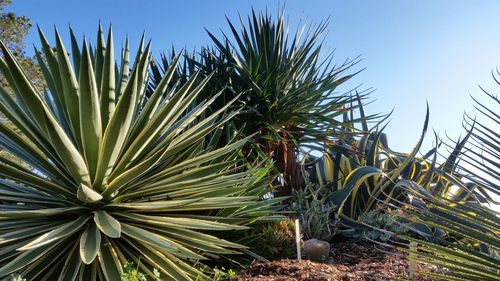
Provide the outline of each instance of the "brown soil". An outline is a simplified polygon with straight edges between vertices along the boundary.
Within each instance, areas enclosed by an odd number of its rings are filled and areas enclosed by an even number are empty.
[[[330,259],[324,263],[318,263],[307,260],[290,260],[286,259],[269,263],[255,262],[245,271],[232,280],[243,281],[263,280],[272,281],[290,281],[294,280],[307,281],[318,281],[351,280],[355,281],[362,280],[388,280],[409,279],[408,266],[408,262],[401,253],[398,253],[388,249],[380,249],[373,245],[365,244],[357,244],[350,242],[345,242],[332,245],[334,252]],[[426,270],[437,271],[437,268],[419,265],[418,271]],[[434,280],[429,278],[418,277],[417,280]]]

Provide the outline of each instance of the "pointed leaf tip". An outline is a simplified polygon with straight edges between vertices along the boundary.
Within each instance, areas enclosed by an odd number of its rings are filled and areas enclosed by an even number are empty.
[[[91,188],[83,184],[80,184],[80,185],[77,192],[77,198],[83,202],[88,203],[94,203],[99,201],[103,198],[102,195],[97,192]]]
[[[120,222],[106,212],[101,210],[94,212],[94,220],[99,229],[106,235],[111,238],[119,238],[121,235],[121,226]]]
[[[80,239],[80,256],[82,261],[86,264],[92,263],[97,255],[100,248],[101,240],[101,233],[94,223],[90,223],[89,227],[81,234]]]

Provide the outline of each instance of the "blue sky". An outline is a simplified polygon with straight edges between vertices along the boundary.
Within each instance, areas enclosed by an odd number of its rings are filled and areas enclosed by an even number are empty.
[[[56,0],[37,1],[31,0],[15,0],[8,10],[27,16],[50,35],[55,24],[68,39],[67,27],[70,23],[77,35],[95,37],[95,32],[99,19],[106,25],[112,23],[115,35],[115,43],[123,42],[126,34],[130,37],[132,49],[136,46],[143,31],[153,40],[154,54],[157,58],[161,51],[167,51],[173,46],[190,49],[211,43],[204,28],[217,33],[221,30],[227,30],[225,15],[236,21],[238,13],[246,16],[253,6],[257,11],[267,9],[274,14],[284,3],[287,17],[292,27],[303,21],[317,23],[330,16],[330,24],[325,42],[327,49],[336,49],[336,62],[361,55],[363,59],[358,68],[367,68],[338,91],[346,91],[360,84],[365,88],[375,88],[372,98],[377,100],[367,108],[370,113],[394,111],[386,131],[389,137],[389,143],[395,150],[408,151],[417,141],[424,120],[426,100],[431,106],[431,126],[444,138],[446,133],[455,139],[462,133],[461,120],[464,111],[472,112],[472,104],[468,94],[480,95],[478,84],[495,91],[490,72],[500,64],[500,1],[492,0],[472,1],[444,0],[396,1],[385,0],[373,1],[263,1],[231,1],[227,0],[197,1],[123,0],[119,1],[103,0],[70,1]],[[26,41],[27,46],[39,45],[36,32],[32,29]],[[430,146],[432,139],[430,134],[426,146]]]

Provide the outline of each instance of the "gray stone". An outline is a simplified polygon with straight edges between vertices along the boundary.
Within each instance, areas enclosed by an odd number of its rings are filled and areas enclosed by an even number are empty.
[[[330,244],[327,242],[321,240],[315,239],[310,239],[304,242],[304,255],[309,259],[313,261],[322,261],[327,259],[329,255],[330,249]]]

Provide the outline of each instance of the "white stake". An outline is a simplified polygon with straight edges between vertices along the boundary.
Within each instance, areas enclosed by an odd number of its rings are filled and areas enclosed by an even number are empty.
[[[300,232],[299,219],[296,219],[295,222],[295,237],[296,243],[297,255],[297,259],[300,260],[301,260],[301,254],[300,239],[301,241]]]
[[[416,280],[417,262],[413,259],[416,257],[415,253],[410,253],[409,256],[410,260],[409,261],[409,274],[410,280]],[[410,242],[410,250],[412,251],[416,251],[418,250],[417,245],[418,244],[414,242]]]

